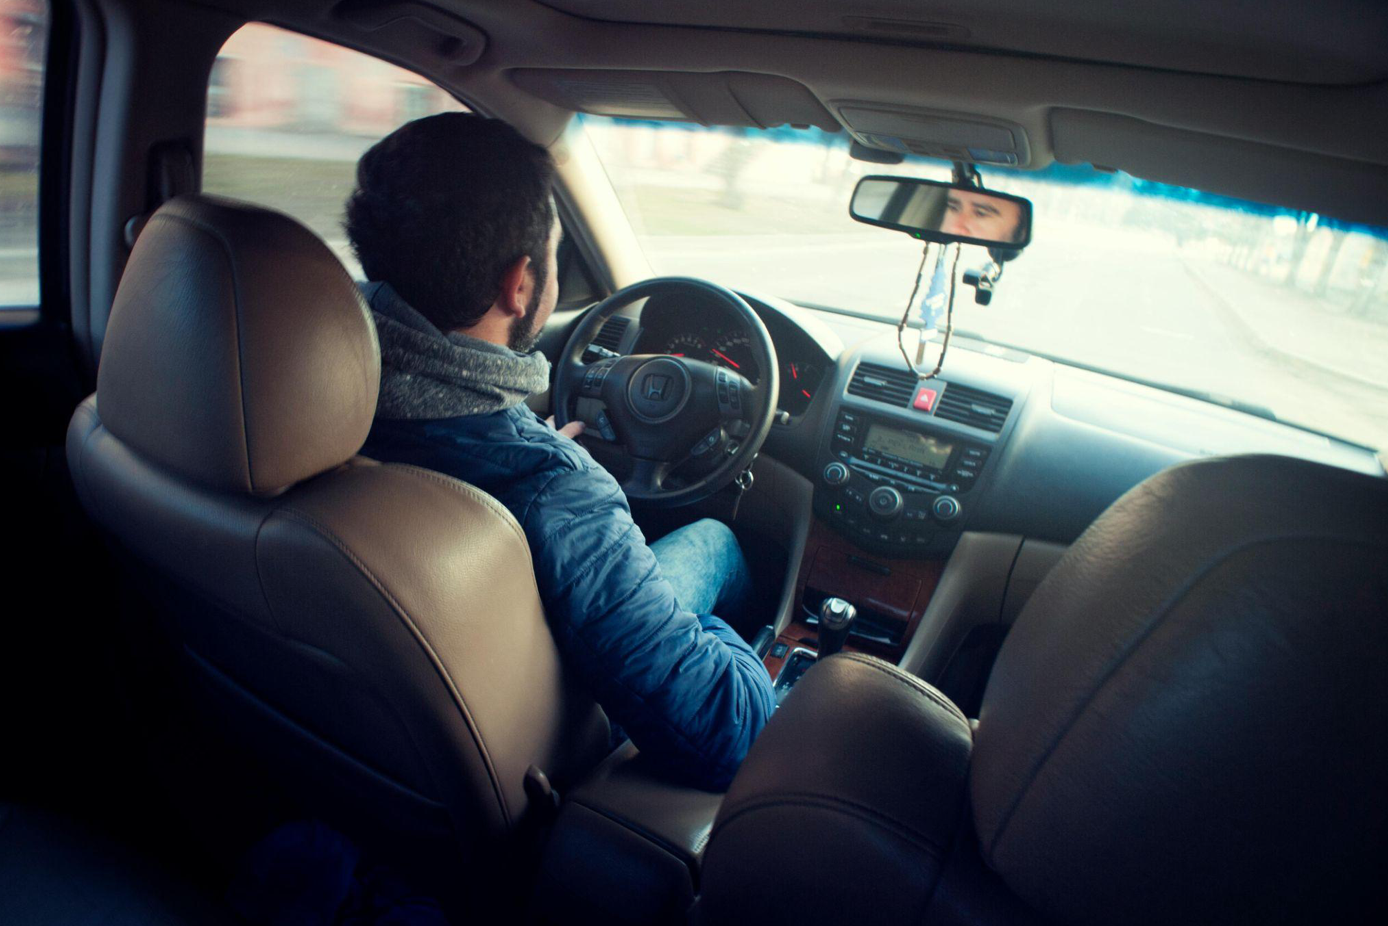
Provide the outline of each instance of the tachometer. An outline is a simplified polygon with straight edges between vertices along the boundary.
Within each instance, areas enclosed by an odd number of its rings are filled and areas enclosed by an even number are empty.
[[[665,346],[665,353],[675,356],[686,356],[697,359],[705,359],[708,349],[705,341],[697,335],[690,333],[676,334]]]

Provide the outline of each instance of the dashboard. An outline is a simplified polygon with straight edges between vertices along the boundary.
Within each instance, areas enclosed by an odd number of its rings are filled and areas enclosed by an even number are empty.
[[[1012,534],[1068,545],[1120,495],[1163,468],[1198,457],[1243,453],[1276,453],[1384,477],[1384,463],[1370,450],[1191,398],[956,336],[940,378],[921,383],[902,367],[893,326],[743,294],[771,333],[781,369],[780,416],[761,451],[814,483],[813,506],[820,521],[865,550],[903,558],[939,559],[948,556],[964,531]],[[672,353],[732,368],[754,382],[761,377],[740,319],[718,304],[668,298],[632,312],[618,346],[621,353]]]
[[[1310,460],[1383,478],[1384,463],[1364,448],[1220,406],[961,337],[954,340],[940,378],[919,383],[902,366],[893,331],[876,324],[839,356],[832,379],[820,388],[833,399],[824,405],[817,435],[804,434],[798,447],[767,445],[767,453],[814,463],[799,468],[815,481],[814,506],[819,517],[866,549],[901,556],[936,558],[948,555],[963,531],[1010,534],[1065,544],[1072,543],[1112,502],[1141,481],[1170,466],[1202,457],[1248,453],[1270,453]]]

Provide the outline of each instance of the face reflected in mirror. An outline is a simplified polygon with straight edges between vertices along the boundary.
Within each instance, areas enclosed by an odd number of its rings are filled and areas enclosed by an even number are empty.
[[[911,178],[869,177],[860,181],[853,198],[850,210],[852,217],[866,223],[909,232],[932,241],[965,241],[1016,248],[1024,247],[1030,236],[1030,205],[1026,200],[977,189],[956,187],[950,184]]]
[[[992,241],[1013,242],[1018,241],[1023,211],[1020,204],[982,193],[969,192],[956,189],[945,190],[947,197],[945,213],[940,229],[943,233],[964,238],[978,238]]]

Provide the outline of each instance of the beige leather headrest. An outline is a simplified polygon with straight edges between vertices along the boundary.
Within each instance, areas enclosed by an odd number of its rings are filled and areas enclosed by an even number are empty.
[[[173,199],[152,216],[136,243],[114,301],[98,373],[97,400],[102,421],[113,434],[148,459],[210,487],[267,495],[339,465],[358,452],[369,430],[377,401],[380,359],[374,324],[355,284],[325,244],[295,220],[269,210],[212,197],[190,196]]]

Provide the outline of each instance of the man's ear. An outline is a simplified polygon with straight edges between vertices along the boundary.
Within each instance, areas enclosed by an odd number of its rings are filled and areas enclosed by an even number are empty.
[[[524,316],[531,299],[534,282],[534,276],[530,268],[531,260],[530,256],[522,256],[509,267],[503,276],[501,290],[497,300],[497,305],[505,314],[519,318]]]

